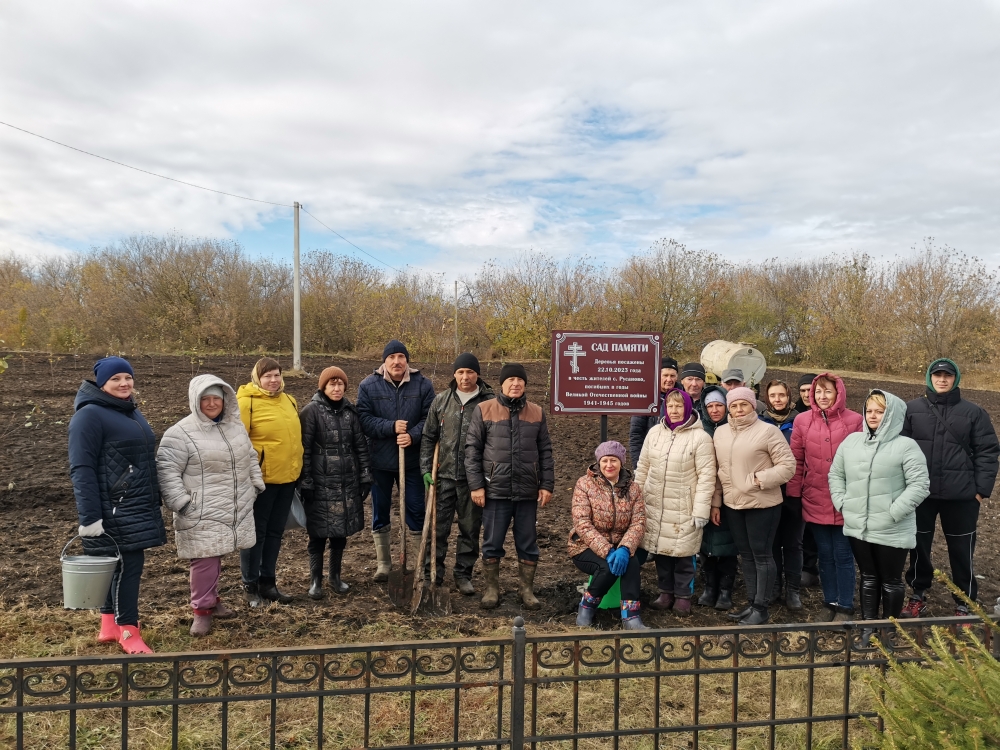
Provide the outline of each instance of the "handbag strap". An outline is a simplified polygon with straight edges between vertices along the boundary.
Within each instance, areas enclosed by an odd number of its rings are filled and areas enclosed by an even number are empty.
[[[936,418],[945,428],[952,437],[960,446],[970,460],[974,460],[974,455],[972,451],[965,442],[958,434],[949,422],[943,417],[936,404],[927,400],[932,412]]]

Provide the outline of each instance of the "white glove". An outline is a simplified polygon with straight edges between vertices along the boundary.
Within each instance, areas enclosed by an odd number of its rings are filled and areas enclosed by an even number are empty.
[[[86,526],[79,526],[78,531],[78,535],[82,537],[96,537],[100,536],[104,533],[103,524],[103,520],[99,519],[98,521]]]
[[[693,517],[692,522],[696,529],[702,529],[706,526],[708,522],[707,518]]]

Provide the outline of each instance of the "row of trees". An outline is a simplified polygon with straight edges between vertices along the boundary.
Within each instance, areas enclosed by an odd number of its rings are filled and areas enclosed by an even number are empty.
[[[978,260],[929,242],[895,261],[877,261],[863,254],[835,258],[734,263],[717,254],[694,251],[667,239],[613,267],[582,258],[560,261],[530,252],[505,265],[491,260],[460,286],[459,325],[462,347],[499,357],[548,357],[551,329],[662,331],[667,352],[695,357],[705,342],[717,338],[753,342],[769,357],[836,368],[891,373],[918,371],[932,357],[946,355],[975,366],[1000,358],[1000,283]],[[15,256],[0,257],[0,337],[8,347],[57,351],[288,351],[291,347],[292,274],[289,265],[250,257],[236,244],[210,240],[192,241],[177,237],[134,237],[84,255],[47,260],[36,264]],[[403,338],[417,359],[448,358],[454,350],[454,304],[441,276],[411,272],[389,275],[366,262],[325,252],[307,254],[303,264],[303,350],[373,354],[391,337]]]

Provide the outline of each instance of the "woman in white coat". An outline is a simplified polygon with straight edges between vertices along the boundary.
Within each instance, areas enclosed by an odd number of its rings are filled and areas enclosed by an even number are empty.
[[[253,546],[256,540],[253,507],[257,494],[265,489],[255,449],[241,421],[234,389],[215,375],[199,375],[189,385],[190,414],[165,431],[157,452],[157,471],[163,503],[172,511],[178,557],[191,560],[190,585],[194,619],[190,633],[195,636],[207,635],[211,629],[213,617],[231,617],[235,613],[221,602],[218,592],[222,555]]]
[[[679,616],[689,616],[694,585],[696,557],[701,545],[703,530],[710,516],[712,499],[716,486],[716,457],[712,438],[706,432],[687,392],[674,388],[665,395],[665,416],[647,434],[641,451],[635,480],[642,488],[646,511],[646,530],[640,562],[646,554],[655,556],[659,595],[649,606],[659,609],[672,609]]]

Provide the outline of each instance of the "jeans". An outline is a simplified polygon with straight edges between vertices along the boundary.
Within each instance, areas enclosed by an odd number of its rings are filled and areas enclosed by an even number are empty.
[[[978,586],[973,567],[980,503],[976,500],[934,500],[926,499],[916,508],[916,547],[910,554],[910,564],[906,574],[906,582],[912,587],[914,597],[923,598],[931,587],[934,567],[931,557],[936,518],[939,514],[947,545],[953,582],[975,602],[977,598]],[[955,604],[965,604],[956,595]]]
[[[598,599],[602,598],[613,586],[615,581],[619,579],[610,572],[606,559],[600,557],[591,550],[587,549],[572,558],[578,569],[593,577],[587,590],[591,595]],[[629,560],[628,566],[624,574],[620,578],[621,600],[639,601],[640,596],[640,564],[636,555],[632,555]]]
[[[138,602],[140,581],[144,565],[144,550],[120,552],[121,558],[114,572],[109,591],[105,603],[99,611],[103,614],[114,614],[116,624],[138,626]]]
[[[768,599],[776,578],[776,565],[772,553],[774,541],[780,520],[781,509],[778,505],[767,508],[752,508],[740,510],[723,506],[722,512],[726,515],[729,527],[740,554],[740,558],[747,591],[747,599],[754,607],[766,610]]]
[[[455,579],[471,579],[475,562],[479,554],[483,509],[473,503],[467,482],[438,478],[436,501],[437,530],[437,560],[436,573],[438,582],[443,581],[448,542],[454,518],[457,514],[458,528],[454,574]]]
[[[393,486],[399,483],[399,472],[379,470],[372,470],[374,482],[371,489],[373,512],[372,528],[374,532],[391,525],[391,495]],[[424,517],[425,503],[423,479],[418,467],[405,470],[405,524],[411,531],[422,532]]]
[[[779,587],[783,577],[786,584],[794,590],[800,589],[803,566],[803,534],[805,526],[802,516],[801,498],[789,498],[785,497],[781,506],[780,522],[774,543],[773,551],[777,572],[777,580]]]
[[[487,498],[483,512],[483,539],[482,554],[484,560],[499,559],[504,557],[504,543],[508,529],[513,521],[513,532],[515,548],[520,561],[537,562],[540,552],[537,543],[536,521],[537,513],[537,502],[533,500],[528,501],[494,500]]]
[[[825,603],[847,609],[853,609],[856,575],[853,553],[848,538],[844,535],[842,526],[822,524],[808,523],[817,547],[820,580]]]
[[[190,580],[191,606],[197,612],[204,613],[213,609],[219,601],[218,588],[221,572],[221,556],[204,558],[196,558],[190,560]]]
[[[264,491],[257,496],[253,507],[256,536],[256,542],[252,548],[241,550],[240,555],[242,580],[244,584],[255,584],[262,578],[273,581],[276,577],[276,566],[287,519],[294,495],[295,482],[281,484],[266,484]]]

